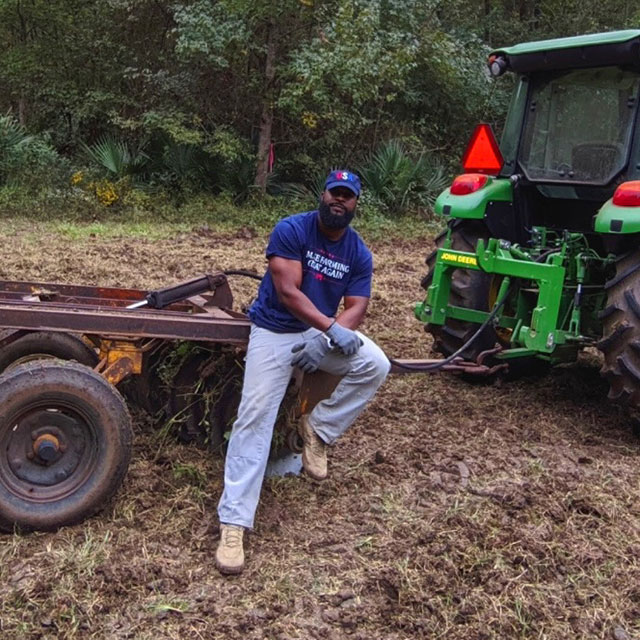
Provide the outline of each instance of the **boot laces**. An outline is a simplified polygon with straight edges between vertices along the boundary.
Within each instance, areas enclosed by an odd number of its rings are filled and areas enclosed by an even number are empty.
[[[315,455],[320,456],[324,455],[325,449],[325,444],[320,437],[316,434],[312,432],[310,440],[311,440],[310,445],[311,452]]]
[[[223,544],[228,547],[233,548],[238,547],[242,545],[243,532],[241,528],[228,526],[223,529]]]

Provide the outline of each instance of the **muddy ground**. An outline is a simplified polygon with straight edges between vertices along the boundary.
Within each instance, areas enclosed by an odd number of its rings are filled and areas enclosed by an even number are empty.
[[[532,638],[640,638],[640,443],[631,431],[627,416],[606,404],[607,385],[599,379],[597,356],[587,354],[577,365],[557,369],[539,379],[490,385],[469,384],[449,375],[393,376],[368,409],[330,454],[330,479],[319,485],[301,476],[266,480],[255,530],[248,538],[246,572],[238,577],[222,578],[212,564],[218,531],[215,509],[221,490],[222,460],[196,447],[159,439],[151,419],[134,408],[135,450],[124,485],[107,509],[86,523],[55,532],[0,537],[0,638],[46,638],[359,639],[445,638],[449,640]],[[167,284],[214,268],[263,268],[264,234],[245,229],[221,235],[206,227],[180,232],[169,229],[155,237],[81,233],[17,223],[1,232],[0,277],[145,287]],[[425,357],[431,342],[412,315],[410,303],[421,295],[418,285],[431,238],[375,241],[375,291],[365,329],[392,356]],[[239,303],[252,297],[254,283],[233,281]]]

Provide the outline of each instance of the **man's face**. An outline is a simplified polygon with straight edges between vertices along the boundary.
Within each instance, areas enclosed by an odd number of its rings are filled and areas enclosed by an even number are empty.
[[[328,227],[332,229],[338,229],[345,228],[350,223],[354,216],[357,203],[357,198],[353,191],[346,187],[339,186],[334,188],[323,191],[319,208],[321,221]]]

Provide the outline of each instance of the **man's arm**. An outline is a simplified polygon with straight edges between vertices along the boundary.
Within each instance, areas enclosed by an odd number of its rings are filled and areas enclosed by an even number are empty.
[[[357,329],[364,319],[370,298],[362,296],[345,296],[344,301],[344,309],[337,317],[337,321],[343,326],[353,330]]]
[[[269,260],[269,270],[280,302],[288,309],[290,313],[303,322],[323,332],[327,330],[333,322],[333,318],[324,315],[300,289],[302,282],[302,266],[301,262],[276,256],[272,256]]]
[[[300,290],[302,279],[302,264],[298,261],[274,256],[269,259],[269,268],[279,300],[292,314],[300,320],[322,331],[326,331],[330,327],[334,320],[320,312],[310,299]],[[352,296],[346,296],[344,300],[344,310],[336,317],[339,324],[347,328],[354,330],[360,325],[364,318],[369,301],[368,297]]]

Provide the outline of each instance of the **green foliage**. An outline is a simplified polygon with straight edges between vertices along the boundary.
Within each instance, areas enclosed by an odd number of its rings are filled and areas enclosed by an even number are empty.
[[[135,128],[140,128],[149,136],[159,136],[163,139],[167,139],[172,143],[178,145],[198,145],[202,143],[203,139],[203,133],[199,127],[198,118],[177,110],[169,110],[161,112],[154,110],[144,113],[139,124],[132,123]]]
[[[210,187],[215,174],[211,167],[211,159],[203,153],[199,146],[186,144],[179,144],[166,140],[151,146],[151,161],[148,165],[148,170],[146,178],[149,185],[161,187],[173,196],[183,196],[188,193],[200,191]]]
[[[274,191],[279,195],[281,195],[288,199],[316,203],[318,202],[323,191],[327,173],[322,172],[317,174],[312,182],[306,183],[280,183]]]
[[[250,145],[229,127],[222,126],[217,128],[205,138],[203,146],[203,150],[209,154],[220,159],[219,160],[231,167],[236,163],[241,163],[249,159],[254,160],[254,155],[251,150]]]
[[[381,145],[368,159],[359,171],[370,199],[377,203],[390,214],[396,215],[406,212],[408,208],[431,207],[437,196],[449,181],[444,169],[437,159],[422,153],[415,158],[408,154],[402,144],[395,139]]]
[[[131,150],[126,142],[121,141],[108,137],[103,137],[95,143],[91,145],[82,144],[82,147],[89,158],[111,177],[118,179],[141,174],[150,158],[141,150]]]
[[[224,2],[213,3],[203,0],[198,0],[190,4],[176,7],[174,14],[175,24],[174,33],[177,37],[176,44],[176,54],[187,62],[204,59],[211,65],[221,68],[229,67],[230,63],[229,57],[231,46],[243,43],[248,36],[246,23],[239,14],[233,11],[232,3]]]
[[[62,174],[66,172],[64,163],[56,152],[46,141],[39,137],[27,134],[26,130],[10,114],[0,117],[0,184],[18,184],[31,189],[54,185],[62,180]]]
[[[17,114],[23,129],[12,119],[3,118],[0,145],[7,144],[10,135],[34,140],[10,146],[10,154],[0,146],[0,182],[59,185],[67,171],[55,151],[68,159],[81,160],[82,141],[100,141],[90,147],[89,157],[111,181],[135,176],[136,183],[184,197],[200,192],[229,194],[229,200],[252,200],[257,163],[264,162],[264,149],[273,141],[276,151],[274,181],[281,182],[284,193],[294,184],[311,184],[331,166],[365,166],[371,154],[388,140],[416,141],[406,151],[415,160],[423,149],[435,149],[448,167],[456,163],[475,123],[485,119],[499,131],[511,85],[508,76],[492,82],[485,72],[486,53],[492,48],[521,41],[640,26],[640,11],[633,0],[361,0],[171,0],[83,0],[0,1],[0,113]],[[408,207],[422,207],[430,201],[429,190],[413,187],[391,196],[382,188],[376,196],[372,186],[367,195],[373,205],[389,212],[403,200]],[[140,141],[148,141],[141,154]]]
[[[11,115],[7,115],[0,117],[0,153],[5,154],[21,147],[28,145],[33,138],[27,134],[25,130]]]

